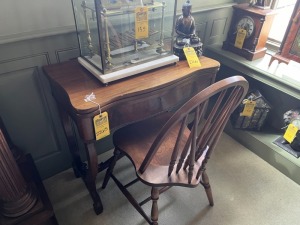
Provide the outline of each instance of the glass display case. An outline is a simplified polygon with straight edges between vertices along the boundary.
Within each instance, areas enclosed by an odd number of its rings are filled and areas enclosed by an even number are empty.
[[[174,63],[180,59],[172,53],[173,46],[174,24],[176,13],[177,0],[84,0],[72,0],[74,14],[80,50],[80,56],[77,60],[103,83],[107,83],[143,72],[149,70]]]

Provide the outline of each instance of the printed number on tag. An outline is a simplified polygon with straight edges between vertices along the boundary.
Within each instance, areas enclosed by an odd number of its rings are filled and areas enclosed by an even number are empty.
[[[108,117],[108,113],[106,112],[104,112],[99,115],[97,115],[93,118],[94,124],[94,128],[96,140],[99,140],[109,135],[110,135],[109,122]]]
[[[247,100],[244,104],[244,108],[242,113],[240,113],[240,117],[241,116],[251,117],[253,114],[256,104],[256,102],[254,101]]]
[[[200,64],[199,58],[196,53],[194,48],[192,47],[184,47],[183,50],[187,60],[190,68],[197,67],[201,67],[201,62]]]
[[[245,29],[239,29],[236,37],[235,44],[234,46],[237,48],[242,49],[245,39],[247,32]]]
[[[291,124],[289,124],[289,125],[283,137],[284,137],[284,139],[290,143],[292,143],[294,139],[295,138],[298,131],[298,129],[295,125]]]
[[[144,7],[137,7],[135,10],[135,39],[137,39],[148,38],[149,34],[149,29],[148,12],[148,7],[146,6]]]

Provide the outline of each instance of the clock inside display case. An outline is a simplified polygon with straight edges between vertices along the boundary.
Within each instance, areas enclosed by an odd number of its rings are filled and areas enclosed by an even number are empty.
[[[238,4],[233,6],[233,12],[232,21],[228,32],[227,39],[223,43],[223,49],[233,52],[251,61],[261,58],[265,55],[267,49],[265,47],[269,32],[275,15],[275,11],[268,9],[262,9],[255,7],[250,6],[250,5],[246,3],[244,4]]]
[[[156,68],[178,62],[179,58],[173,54],[173,43],[172,43],[174,32],[173,30],[176,12],[177,1],[171,0],[88,0],[84,1],[80,0],[72,0],[77,33],[79,42],[80,52],[79,63],[83,66],[102,82],[106,84],[110,82],[134,75]]]

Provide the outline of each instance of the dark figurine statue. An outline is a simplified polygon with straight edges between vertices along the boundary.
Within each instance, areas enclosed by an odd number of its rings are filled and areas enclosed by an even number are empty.
[[[191,14],[191,10],[192,6],[190,3],[190,1],[188,1],[182,5],[182,15],[177,19],[176,23],[175,30],[178,35],[178,37],[188,37],[188,38],[195,34],[195,21],[192,15]]]
[[[196,34],[195,20],[191,13],[192,9],[192,5],[190,1],[191,0],[187,0],[182,6],[182,15],[177,18],[175,26],[175,31],[177,35],[174,45],[174,53],[179,56],[180,59],[184,59],[183,47],[194,47],[194,48],[196,52],[199,56],[202,55],[202,44],[200,39]]]

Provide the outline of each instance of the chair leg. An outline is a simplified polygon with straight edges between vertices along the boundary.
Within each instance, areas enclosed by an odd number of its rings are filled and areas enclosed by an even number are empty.
[[[212,193],[211,187],[209,183],[209,179],[207,174],[205,170],[204,170],[202,174],[202,177],[200,182],[203,186],[205,190],[207,197],[209,201],[210,206],[213,206],[214,204]]]
[[[135,208],[144,218],[150,225],[152,224],[152,222],[151,220],[142,208],[141,206],[134,198],[131,194],[121,182],[112,174],[111,175],[112,179],[114,180],[116,184],[122,192],[124,195],[128,200]]]
[[[116,161],[119,159],[120,151],[117,149],[114,150],[114,155],[112,160],[107,170],[103,181],[102,188],[103,189],[105,189],[111,176],[111,175],[116,164]]]
[[[158,225],[158,204],[157,204],[159,197],[159,189],[156,187],[152,187],[151,194],[152,204],[151,215],[152,225]]]

